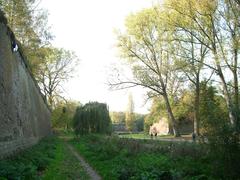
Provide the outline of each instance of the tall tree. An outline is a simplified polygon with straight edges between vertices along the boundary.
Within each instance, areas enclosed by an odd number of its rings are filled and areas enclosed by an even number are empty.
[[[208,48],[192,35],[199,33],[193,28],[190,27],[195,25],[193,20],[189,28],[189,32],[179,27],[179,24],[184,23],[183,19],[180,18],[176,13],[165,11],[168,22],[168,28],[172,33],[174,42],[175,50],[174,52],[178,58],[177,61],[177,67],[185,76],[187,80],[185,81],[193,87],[195,91],[194,104],[194,131],[197,136],[199,135],[199,127],[200,117],[199,113],[200,99],[200,85],[201,79],[204,79],[203,72],[205,63],[205,59],[208,52]],[[185,11],[189,11],[189,14],[194,14],[193,8],[190,8]],[[201,39],[201,41],[205,41],[203,36],[199,36]],[[209,81],[213,73],[213,71],[208,78]]]
[[[183,44],[185,44],[186,45],[184,42],[179,43],[181,44],[179,49],[180,51],[180,63],[182,63],[180,66],[181,70],[183,71],[187,78],[189,82],[193,85],[195,93],[194,102],[194,133],[198,136],[200,132],[199,133],[200,116],[199,112],[200,102],[200,86],[201,78],[201,72],[203,69],[204,60],[207,52],[207,49],[201,44],[199,48],[196,47],[195,40],[192,35],[190,35],[189,44],[187,44],[188,47],[189,45],[189,49],[186,49]]]
[[[233,104],[233,109],[236,123],[238,124],[240,122],[240,118],[239,114],[240,110],[239,97],[239,85],[238,81],[239,67],[239,60],[240,38],[240,7],[232,0],[225,0],[227,1],[222,1],[221,6],[219,10],[220,17],[222,18],[224,22],[223,25],[227,25],[225,26],[227,27],[221,30],[226,31],[225,37],[223,38],[226,38],[226,45],[221,46],[221,50],[223,55],[224,60],[228,68],[232,74],[233,76],[233,82],[232,84],[234,95],[232,102]],[[230,48],[227,48],[228,45],[230,45]]]
[[[175,79],[176,81],[174,70],[174,56],[172,52],[173,50],[171,47],[171,37],[168,33],[164,27],[164,23],[160,21],[159,14],[153,9],[147,9],[135,14],[128,17],[126,21],[126,34],[118,34],[118,47],[121,52],[123,57],[129,60],[129,64],[132,70],[134,77],[130,80],[122,80],[115,82],[110,83],[111,86],[117,88],[123,88],[137,86],[141,86],[149,90],[150,96],[162,96],[164,99],[169,117],[169,121],[170,121],[173,127],[174,134],[179,137],[179,133],[177,127],[177,123],[173,114],[169,99],[169,95],[168,93],[169,87],[168,87],[170,79]]]
[[[236,25],[239,19],[239,14],[233,17],[233,9],[231,9],[231,13],[227,13],[229,10],[229,6],[232,2],[233,6],[230,7],[237,7],[237,4],[233,1],[227,1],[221,0],[209,1],[205,0],[200,3],[196,1],[190,0],[185,0],[180,2],[175,0],[168,0],[166,6],[169,11],[176,13],[178,18],[178,23],[176,20],[177,27],[180,28],[189,33],[206,47],[210,50],[213,62],[213,66],[207,62],[208,67],[214,70],[218,76],[221,82],[222,87],[224,96],[228,107],[230,123],[235,127],[238,123],[239,119],[238,114],[239,110],[238,97],[239,92],[238,87],[238,82],[237,78],[238,70],[238,56],[237,56],[239,49],[238,42],[239,44],[239,38],[235,39],[239,36],[239,26]],[[234,98],[232,98],[229,86],[229,78],[225,76],[227,73],[231,73],[235,82],[232,86],[234,90]],[[234,14],[239,13],[239,11],[234,10]],[[232,55],[235,58],[231,58]],[[233,100],[233,99],[235,99],[235,104]],[[230,48],[232,45],[233,49]]]
[[[63,88],[63,82],[65,82],[70,78],[71,78],[78,62],[78,60],[76,56],[73,52],[64,50],[65,49],[49,48],[44,48],[43,51],[44,49],[46,55],[45,59],[47,59],[47,61],[45,61],[39,66],[38,71],[36,78],[39,83],[42,92],[46,98],[49,104],[52,109],[54,108],[58,98],[62,98],[61,94],[64,89]]]

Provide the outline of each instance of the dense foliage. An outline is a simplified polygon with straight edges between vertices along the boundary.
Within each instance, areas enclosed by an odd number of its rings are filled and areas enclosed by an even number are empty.
[[[226,105],[222,96],[218,96],[216,88],[212,86],[207,86],[206,84],[202,84],[201,87],[200,110],[201,124],[201,131],[203,135],[201,141],[205,142],[204,140],[207,136],[208,142],[208,146],[210,150],[212,157],[215,161],[216,172],[220,174],[226,178],[224,179],[234,179],[239,177],[238,170],[238,163],[240,159],[240,154],[239,156],[240,148],[240,137],[230,124],[228,120],[227,122],[226,120],[228,116]]]
[[[136,113],[135,114],[134,129],[134,131],[141,132],[144,130],[144,121],[145,115]]]
[[[76,134],[80,134],[97,133],[102,133],[106,134],[107,133],[111,133],[111,122],[107,105],[103,103],[93,102],[89,102],[91,103],[88,103],[83,106],[78,107],[74,116],[73,128],[74,128]]]
[[[77,108],[80,104],[79,102],[71,101],[66,101],[68,102],[62,101],[60,102],[59,102],[53,110],[52,112],[51,119],[52,123],[52,127],[55,129],[60,129],[69,130],[73,128],[73,118]]]

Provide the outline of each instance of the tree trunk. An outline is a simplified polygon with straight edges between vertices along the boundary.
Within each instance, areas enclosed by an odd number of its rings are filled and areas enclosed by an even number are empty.
[[[173,135],[174,135],[174,133],[172,125],[168,120],[168,124],[169,128],[168,134]],[[169,120],[169,117],[168,118]]]
[[[234,49],[234,68],[233,72],[234,84],[234,107],[235,121],[235,125],[238,126],[239,122],[239,111],[240,113],[239,108],[239,94],[238,79],[238,72],[237,70],[238,66],[237,68],[238,64],[238,53],[237,49]]]
[[[53,96],[51,90],[48,95],[48,100],[50,111],[54,110],[53,109]]]
[[[199,77],[196,83],[195,95],[194,110],[194,132],[196,136],[199,136],[200,132],[199,131],[199,120],[200,122],[199,118],[200,120],[199,112],[200,96],[200,90]]]
[[[175,137],[180,137],[180,134],[178,130],[176,121],[171,108],[169,101],[168,96],[166,92],[164,92],[163,95],[165,101],[168,114],[169,119],[172,126],[173,132]]]
[[[237,108],[238,111],[239,108],[239,96],[238,79],[238,51],[240,47],[238,41],[239,41],[237,37],[236,36],[237,31],[236,29],[237,25],[235,23],[234,25],[234,33],[232,33],[232,41],[234,60],[234,67],[233,71],[234,83],[234,96],[235,102],[234,102]]]
[[[216,62],[217,73],[220,78],[220,79],[222,83],[224,95],[225,100],[227,105],[229,117],[230,122],[234,127],[235,125],[235,118],[233,109],[233,105],[230,94],[228,90],[227,84],[225,80],[225,78],[223,74],[219,58],[217,51],[216,41],[217,33],[215,27],[214,22],[212,22],[213,37],[212,46],[212,52],[214,56],[215,64]]]
[[[233,125],[235,125],[235,119],[236,117],[234,115],[233,106],[229,92],[227,86],[222,70],[220,65],[218,64],[217,63],[218,74],[221,80],[223,86],[224,96],[227,106],[229,114],[230,123]]]

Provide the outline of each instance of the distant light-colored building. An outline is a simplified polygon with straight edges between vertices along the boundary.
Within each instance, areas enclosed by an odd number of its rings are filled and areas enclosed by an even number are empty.
[[[169,126],[168,122],[166,118],[162,118],[158,121],[160,122],[155,123],[151,126],[150,127],[149,134],[151,134],[155,135],[157,132],[157,135],[167,135],[169,132]]]

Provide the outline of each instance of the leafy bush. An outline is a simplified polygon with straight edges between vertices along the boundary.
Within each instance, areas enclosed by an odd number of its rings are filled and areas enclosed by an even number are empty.
[[[72,128],[73,121],[73,117],[75,113],[76,109],[80,104],[79,102],[72,101],[68,101],[66,102],[60,101],[53,110],[52,112],[51,119],[52,123],[52,127],[55,129],[61,129],[68,130]]]

